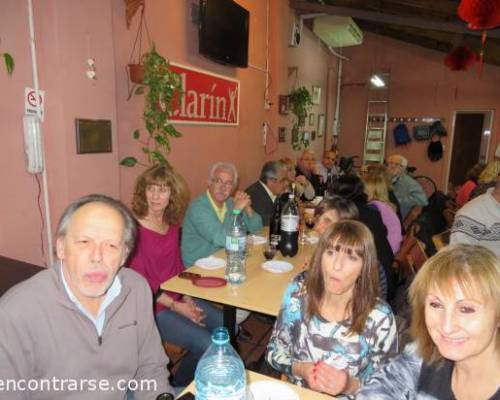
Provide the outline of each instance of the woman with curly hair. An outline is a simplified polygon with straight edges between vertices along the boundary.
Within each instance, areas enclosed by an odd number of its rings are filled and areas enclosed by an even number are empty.
[[[397,335],[395,318],[389,305],[378,297],[378,276],[376,251],[372,235],[366,226],[357,221],[345,220],[333,224],[321,237],[308,270],[298,274],[286,290],[281,308],[267,348],[267,360],[273,368],[286,375],[292,383],[335,396],[342,394],[351,397],[376,368],[397,353]]]
[[[214,328],[222,325],[222,312],[207,302],[178,294],[160,290],[160,284],[178,274],[184,270],[180,250],[180,223],[186,207],[185,185],[182,179],[172,168],[162,165],[155,165],[144,172],[137,178],[132,205],[132,210],[138,222],[138,234],[136,247],[128,265],[146,278],[155,297],[155,310],[156,320],[162,340],[184,348],[189,352],[183,359],[172,382],[176,386],[185,386],[192,381],[197,362],[211,342],[211,333]]]

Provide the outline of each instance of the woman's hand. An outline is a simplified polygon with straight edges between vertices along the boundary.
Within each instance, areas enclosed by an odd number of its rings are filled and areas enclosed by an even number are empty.
[[[310,388],[319,392],[323,392],[332,395],[336,395],[342,393],[350,393],[356,390],[357,386],[346,370],[340,370],[321,361],[316,363],[306,362],[302,362],[294,365],[294,374],[301,376],[307,383]]]
[[[172,310],[184,316],[200,326],[206,326],[203,322],[205,315],[202,309],[190,298],[186,297],[181,301],[175,302],[173,305]]]
[[[327,364],[327,363],[321,361],[316,363],[313,371],[314,381],[314,385],[313,389],[332,395],[336,395],[342,393],[349,394],[353,392],[357,389],[357,384],[354,379],[350,377],[346,369],[341,370]]]

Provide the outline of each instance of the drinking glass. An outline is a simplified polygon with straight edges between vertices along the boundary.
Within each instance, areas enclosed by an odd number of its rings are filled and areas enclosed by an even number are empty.
[[[267,243],[263,248],[263,253],[266,260],[270,260],[273,259],[276,253],[277,249],[275,245],[271,243]]]

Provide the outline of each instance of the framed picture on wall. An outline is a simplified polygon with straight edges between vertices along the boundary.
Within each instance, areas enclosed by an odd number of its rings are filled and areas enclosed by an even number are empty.
[[[100,153],[105,153],[112,152],[112,145],[111,124],[111,120],[77,119],[75,119],[77,154]]]
[[[314,113],[310,113],[309,116],[309,126],[314,126],[315,124],[315,115]]]
[[[320,138],[324,136],[325,130],[326,129],[325,124],[325,114],[318,114],[318,121],[317,134],[318,138]]]
[[[321,87],[317,86],[313,86],[312,89],[312,103],[315,105],[319,105],[321,100]]]
[[[279,95],[279,113],[283,115],[287,115],[289,110],[289,99],[288,95]]]

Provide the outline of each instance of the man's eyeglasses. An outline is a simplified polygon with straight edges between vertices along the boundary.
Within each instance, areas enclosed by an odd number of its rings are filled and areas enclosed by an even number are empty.
[[[232,188],[233,186],[233,181],[223,181],[223,180],[219,178],[214,178],[216,179],[212,179],[212,183],[218,186],[223,186],[227,188]]]

